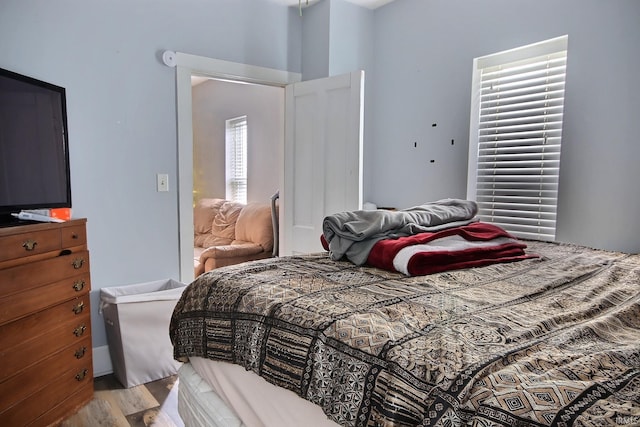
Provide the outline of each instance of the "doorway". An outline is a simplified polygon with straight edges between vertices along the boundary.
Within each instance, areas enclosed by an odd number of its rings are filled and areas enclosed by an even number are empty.
[[[243,194],[246,202],[268,202],[280,185],[278,171],[284,167],[280,154],[280,146],[284,137],[284,89],[280,87],[194,77],[192,89],[192,114],[194,163],[193,168],[193,189],[194,203],[203,198],[224,198],[227,192],[228,166],[225,154],[228,134],[227,121],[243,117],[242,124],[246,154],[242,159],[244,174]]]
[[[300,74],[203,57],[177,52],[176,57],[177,130],[178,136],[178,167],[177,178],[178,200],[179,242],[180,272],[180,280],[184,283],[189,283],[194,279],[193,256],[193,184],[194,180],[193,161],[193,119],[192,76],[196,76],[279,87],[283,88],[287,85],[301,80]],[[283,140],[279,145],[283,147]]]

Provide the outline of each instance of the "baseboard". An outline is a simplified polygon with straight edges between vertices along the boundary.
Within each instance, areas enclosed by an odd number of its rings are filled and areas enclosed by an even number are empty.
[[[110,357],[108,344],[104,346],[96,347],[93,348],[93,367],[94,377],[97,377],[113,373],[113,368]]]

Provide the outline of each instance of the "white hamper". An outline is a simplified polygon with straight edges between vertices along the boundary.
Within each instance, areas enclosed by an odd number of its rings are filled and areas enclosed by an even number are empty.
[[[125,286],[105,288],[101,289],[100,311],[104,318],[110,355],[115,376],[125,387],[129,387],[167,377],[176,373],[181,364],[173,359],[173,348],[169,336],[169,324],[174,308],[186,285],[170,279]]]

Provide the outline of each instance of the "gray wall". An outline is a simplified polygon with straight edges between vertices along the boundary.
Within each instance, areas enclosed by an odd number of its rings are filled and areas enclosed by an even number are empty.
[[[0,5],[0,67],[66,87],[67,95],[73,206],[73,216],[88,218],[88,242],[91,254],[93,347],[106,345],[103,319],[98,313],[99,288],[179,277],[176,164],[176,115],[175,70],[162,64],[159,54],[166,49],[231,61],[296,72],[300,72],[300,54],[299,45],[301,22],[296,9],[264,1],[246,0],[111,0],[107,2],[95,0],[1,0]],[[156,192],[156,175],[160,172],[169,174],[170,192]]]
[[[568,33],[569,49],[558,239],[600,247],[638,251],[637,220],[640,216],[639,181],[640,92],[638,83],[640,27],[640,3],[636,0],[398,0],[373,12],[373,66],[365,66],[367,84],[365,110],[365,199],[384,205],[404,207],[443,197],[465,197],[472,59],[480,56]],[[93,0],[1,0],[0,5],[0,67],[67,87],[74,216],[88,218],[88,237],[92,260],[94,347],[106,344],[102,319],[97,313],[98,288],[175,277],[179,274],[177,235],[175,70],[162,65],[158,54],[165,49],[302,73],[302,55],[313,51],[303,41],[302,24],[297,9],[257,0],[112,0],[108,2]],[[162,194],[155,191],[155,175],[159,172],[169,173],[171,191]],[[371,47],[359,46],[357,52],[365,52]]]
[[[342,74],[361,69],[370,72],[373,68],[374,11],[356,5],[344,0],[324,0],[303,9],[302,22],[302,79],[307,80]]]
[[[303,24],[302,29],[301,64],[302,80],[307,80],[325,77],[329,76],[330,52],[330,10],[331,0],[325,0],[303,9],[303,14],[301,18]]]
[[[363,158],[363,185],[365,189],[372,185],[372,176],[377,170],[370,159],[372,154],[370,145],[375,120],[371,106],[375,102],[376,92],[373,84],[375,71],[374,43],[375,35],[375,11],[361,7],[344,0],[325,0],[304,9],[302,19],[303,24],[302,66],[302,80],[307,80],[342,74],[357,70],[365,70],[365,91]]]
[[[640,213],[640,168],[636,165],[640,157],[640,81],[637,76],[640,65],[640,0],[482,0],[397,0],[375,12],[375,48],[374,101],[367,100],[366,108],[373,109],[374,124],[367,141],[370,157],[365,167],[375,171],[365,189],[365,199],[384,205],[405,207],[445,197],[465,197],[472,68],[473,58],[567,34],[569,42],[559,197],[557,239],[601,248],[640,251],[640,241],[637,234]]]

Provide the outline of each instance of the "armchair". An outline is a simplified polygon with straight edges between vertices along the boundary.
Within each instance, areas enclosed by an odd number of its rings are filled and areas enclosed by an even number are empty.
[[[242,204],[221,199],[201,199],[194,208],[194,272],[196,277],[203,273],[216,268],[248,261],[266,258],[273,256],[274,240],[274,231],[271,205],[267,203],[255,203]]]

